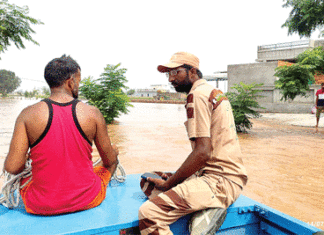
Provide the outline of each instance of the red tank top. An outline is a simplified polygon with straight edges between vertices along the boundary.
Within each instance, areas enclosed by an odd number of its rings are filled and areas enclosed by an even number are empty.
[[[101,183],[100,178],[93,172],[92,154],[92,144],[87,138],[80,125],[76,116],[76,106],[79,101],[75,100],[68,103],[58,103],[48,99],[42,100],[47,103],[49,110],[49,117],[47,125],[44,131],[37,141],[31,146],[32,172],[33,177],[32,182],[26,193],[25,200],[26,206],[31,209],[34,213],[47,215],[63,213],[76,211],[89,204],[97,195],[101,188]]]

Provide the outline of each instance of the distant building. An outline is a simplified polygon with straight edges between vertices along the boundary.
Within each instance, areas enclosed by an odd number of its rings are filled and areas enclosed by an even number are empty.
[[[157,95],[157,90],[153,89],[135,89],[135,93],[131,96],[138,97],[153,97]]]
[[[170,91],[170,86],[168,85],[162,84],[158,84],[156,85],[150,85],[150,88],[154,90],[159,90],[163,92],[167,92]]]
[[[219,89],[224,93],[226,93],[228,89],[228,85],[227,81],[228,81],[227,71],[222,71],[218,72],[214,72],[214,74],[210,75],[204,75],[203,78],[204,79],[208,81],[208,83],[209,83]]]
[[[150,88],[142,89],[135,89],[135,93],[131,96],[134,97],[146,97],[157,98],[161,96],[161,95],[167,97],[169,98],[167,99],[184,99],[186,98],[186,94],[182,93],[177,93],[174,88],[174,87],[170,85],[160,84],[153,84],[155,85],[150,85]],[[159,95],[157,94],[160,93]]]
[[[135,93],[131,96],[136,97],[153,97],[157,96],[157,92],[159,91],[164,92],[169,92],[170,90],[170,86],[163,84],[153,84],[155,85],[150,85],[150,88],[139,89],[135,89]]]
[[[298,96],[294,101],[289,101],[285,102],[280,100],[282,96],[279,90],[275,89],[275,81],[279,79],[274,76],[276,68],[288,62],[293,63],[295,62],[298,55],[308,49],[309,49],[324,45],[324,40],[302,40],[297,42],[281,43],[268,45],[258,46],[256,63],[242,64],[228,65],[228,69],[227,71],[229,92],[231,91],[230,87],[241,82],[248,84],[255,83],[263,83],[260,94],[265,97],[258,99],[259,104],[263,107],[265,107],[267,112],[292,113],[309,113],[315,102],[315,96],[316,90],[321,88],[318,84],[322,79],[321,77],[316,78],[317,84],[311,85],[310,90],[308,93],[308,97],[302,97]]]

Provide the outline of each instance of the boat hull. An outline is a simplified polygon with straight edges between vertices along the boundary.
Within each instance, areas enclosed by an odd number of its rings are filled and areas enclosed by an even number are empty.
[[[128,175],[125,183],[118,183],[116,180],[111,182],[104,201],[100,206],[89,210],[55,216],[40,216],[27,214],[21,202],[19,207],[14,209],[9,209],[1,205],[0,208],[0,234],[107,234],[111,235],[124,234],[138,234],[138,209],[147,199],[140,189],[139,185],[140,179],[140,174]],[[310,235],[322,230],[273,209],[242,195],[235,203],[228,208],[226,219],[217,234],[274,234],[278,235],[283,234],[301,234]],[[180,219],[170,226],[174,234],[189,234],[188,229],[188,222],[190,215]]]

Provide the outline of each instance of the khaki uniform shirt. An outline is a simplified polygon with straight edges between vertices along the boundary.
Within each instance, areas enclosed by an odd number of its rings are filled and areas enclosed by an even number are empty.
[[[247,174],[241,158],[241,151],[236,131],[232,109],[228,100],[220,90],[216,89],[207,83],[207,81],[203,79],[199,79],[194,83],[192,88],[187,97],[186,112],[187,110],[187,120],[185,123],[190,141],[198,137],[210,137],[211,139],[212,149],[211,158],[207,161],[205,166],[199,171],[201,175],[219,175],[228,179],[242,187],[247,183]],[[191,141],[193,149],[194,147],[194,141]]]

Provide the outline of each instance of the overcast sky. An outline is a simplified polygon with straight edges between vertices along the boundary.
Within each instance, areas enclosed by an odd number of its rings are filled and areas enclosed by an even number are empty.
[[[90,76],[98,78],[107,64],[119,64],[128,70],[126,74],[128,81],[127,85],[131,88],[146,88],[153,84],[168,84],[166,77],[156,71],[157,65],[167,63],[172,54],[178,51],[185,51],[195,54],[200,60],[200,68],[204,75],[210,75],[217,71],[226,71],[229,64],[253,63],[257,57],[257,46],[261,45],[295,41],[301,40],[298,35],[288,36],[286,28],[280,28],[288,16],[290,9],[282,8],[283,0],[234,0],[228,1],[206,0],[166,0],[162,1],[150,0],[100,0],[86,1],[58,0],[54,1],[36,0],[8,0],[19,6],[28,5],[30,12],[30,16],[42,21],[45,25],[33,26],[36,33],[32,36],[41,46],[26,42],[26,49],[18,50],[13,44],[1,57],[0,68],[15,72],[22,80],[21,90],[30,90],[36,87],[46,86],[43,75],[46,64],[51,60],[65,54],[72,56],[80,64],[82,78]]]

